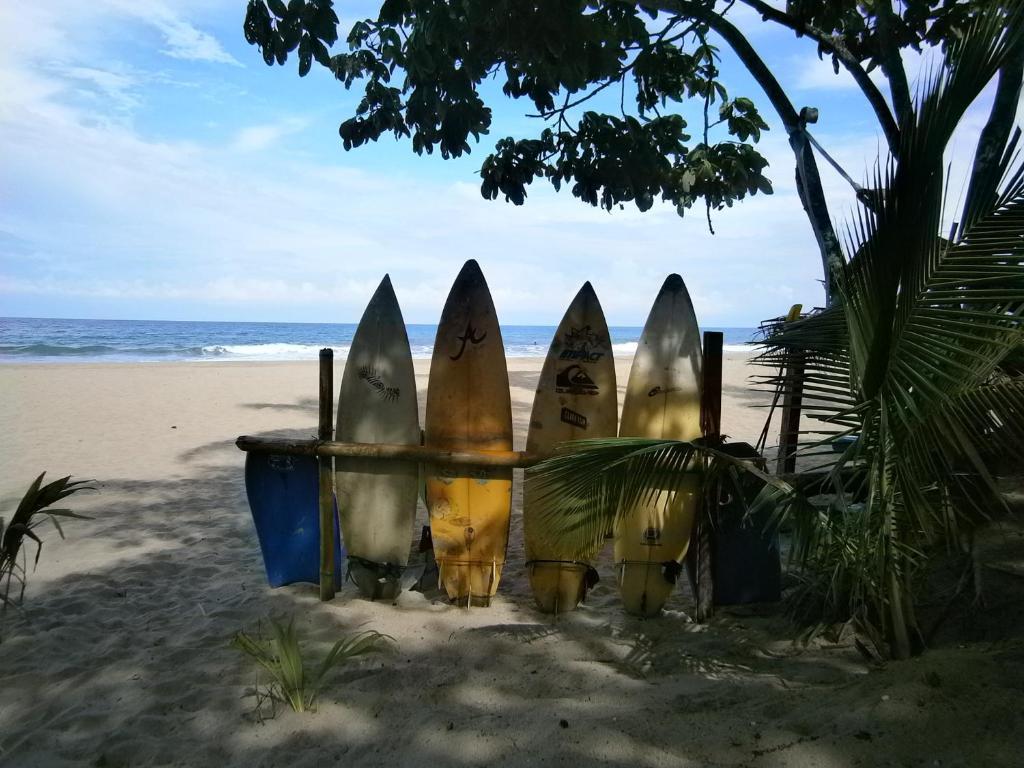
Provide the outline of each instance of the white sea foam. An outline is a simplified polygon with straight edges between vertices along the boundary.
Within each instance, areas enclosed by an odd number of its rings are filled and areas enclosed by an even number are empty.
[[[209,345],[202,348],[203,358],[212,357],[227,360],[299,360],[316,359],[322,346],[318,345],[279,343],[267,343],[265,344]],[[336,359],[346,357],[349,349],[348,345],[341,345],[333,347]]]
[[[634,355],[638,347],[638,342],[632,341],[613,345],[613,354],[618,357],[628,357]],[[752,353],[755,349],[752,345],[744,344],[723,344],[723,352],[740,353]]]
[[[208,345],[202,347],[202,358],[229,361],[269,361],[312,360],[317,359],[321,345],[283,343]],[[505,346],[506,357],[545,357],[548,351],[546,346],[538,344],[510,344]],[[630,357],[634,355],[639,342],[631,341],[613,345],[613,354],[618,357]],[[433,349],[432,345],[414,345],[411,349],[413,359],[428,359],[432,357]],[[734,353],[750,353],[754,351],[752,346],[743,344],[725,344],[722,351]],[[337,361],[346,359],[350,348],[349,344],[340,344],[332,347]]]
[[[505,344],[505,351],[507,357],[543,357],[547,355],[548,349],[547,345],[531,344]]]

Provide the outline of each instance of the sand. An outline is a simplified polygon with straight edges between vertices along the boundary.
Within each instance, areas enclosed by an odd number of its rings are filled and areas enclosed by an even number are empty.
[[[237,434],[313,436],[317,420],[316,363],[0,365],[0,513],[9,518],[17,499],[40,470],[97,479],[98,492],[73,497],[71,507],[96,519],[66,524],[67,541],[46,526],[42,560],[30,577],[24,612],[7,614],[0,646],[0,764],[13,766],[262,765],[512,766],[527,765],[685,766],[1016,765],[1024,745],[1018,697],[1024,686],[1024,642],[982,638],[940,647],[911,662],[870,665],[846,638],[800,645],[775,605],[720,610],[711,623],[694,624],[689,593],[680,589],[661,618],[639,621],[620,612],[607,555],[599,567],[602,580],[581,610],[552,619],[534,610],[522,565],[521,476],[517,472],[509,561],[498,596],[490,608],[462,609],[410,592],[393,604],[359,600],[350,585],[331,603],[321,604],[312,585],[268,589],[245,497]],[[314,714],[281,711],[262,723],[253,717],[255,666],[227,644],[236,630],[254,631],[267,615],[294,616],[310,656],[316,658],[341,634],[371,627],[396,638],[394,652],[354,663],[333,675]],[[767,398],[748,390],[743,354],[726,360],[723,429],[736,440],[756,441]],[[522,448],[540,360],[509,361],[517,448]],[[417,365],[422,412],[428,361]],[[620,386],[624,385],[629,361],[620,361]]]

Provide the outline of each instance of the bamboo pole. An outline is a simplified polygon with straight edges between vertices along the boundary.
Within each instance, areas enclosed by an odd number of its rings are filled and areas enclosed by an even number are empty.
[[[695,621],[705,622],[713,614],[713,529],[719,494],[717,483],[705,483],[701,503],[695,518],[688,559],[696,604]],[[723,336],[722,332],[704,332],[703,337],[703,347],[701,421],[705,444],[716,448],[721,442],[721,415]]]
[[[241,436],[235,441],[239,450],[275,454],[372,459],[388,461],[410,461],[448,466],[524,468],[532,467],[551,455],[519,451],[476,451],[472,450],[454,451],[431,447],[401,444],[339,442],[328,440],[295,440]]]
[[[319,471],[320,562],[320,600],[329,602],[335,595],[335,556],[334,543],[336,536],[336,524],[334,506],[332,458],[328,455],[318,455]],[[319,414],[318,435],[319,441],[329,441],[333,435],[333,350],[329,348],[319,350]]]
[[[798,446],[802,404],[804,367],[802,359],[796,359],[785,375],[786,381],[782,407],[780,432],[776,471],[778,475],[795,473],[796,468],[796,453]],[[791,307],[786,319],[787,324],[798,320],[803,306],[798,304]]]

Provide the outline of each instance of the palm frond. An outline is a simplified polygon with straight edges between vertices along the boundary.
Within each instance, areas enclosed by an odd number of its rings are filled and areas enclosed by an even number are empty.
[[[73,481],[67,476],[43,485],[44,471],[31,483],[7,526],[0,517],[0,604],[5,611],[8,605],[19,606],[25,594],[27,559],[22,548],[26,538],[37,545],[33,564],[38,564],[41,554],[43,540],[33,531],[45,518],[50,520],[63,539],[64,533],[58,518],[91,519],[68,509],[55,509],[52,505],[81,490],[94,490],[90,480]],[[17,595],[11,597],[11,588],[16,582],[19,588]]]
[[[561,542],[579,560],[591,559],[602,546],[606,532],[638,506],[654,503],[671,504],[677,494],[690,490],[694,476],[702,476],[705,482],[717,480],[720,473],[734,471],[751,473],[769,489],[753,501],[757,505],[780,503],[796,493],[788,484],[764,472],[751,462],[697,442],[642,438],[608,438],[576,441],[559,447],[557,455],[528,470],[538,507],[537,524],[538,535]]]

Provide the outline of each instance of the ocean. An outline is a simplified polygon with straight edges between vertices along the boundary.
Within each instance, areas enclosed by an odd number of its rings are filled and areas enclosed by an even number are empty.
[[[356,324],[312,323],[221,322],[0,318],[0,363],[31,362],[53,362],[272,361],[316,359],[320,348],[334,348],[336,358],[344,359],[356,329]],[[526,326],[508,325],[501,328],[506,354],[510,357],[544,357],[556,326]],[[412,353],[415,358],[430,358],[437,325],[413,324],[407,326]],[[635,351],[642,329],[638,327],[610,327],[615,354],[628,355]],[[743,350],[756,333],[756,328],[705,328],[724,332],[725,350]]]

